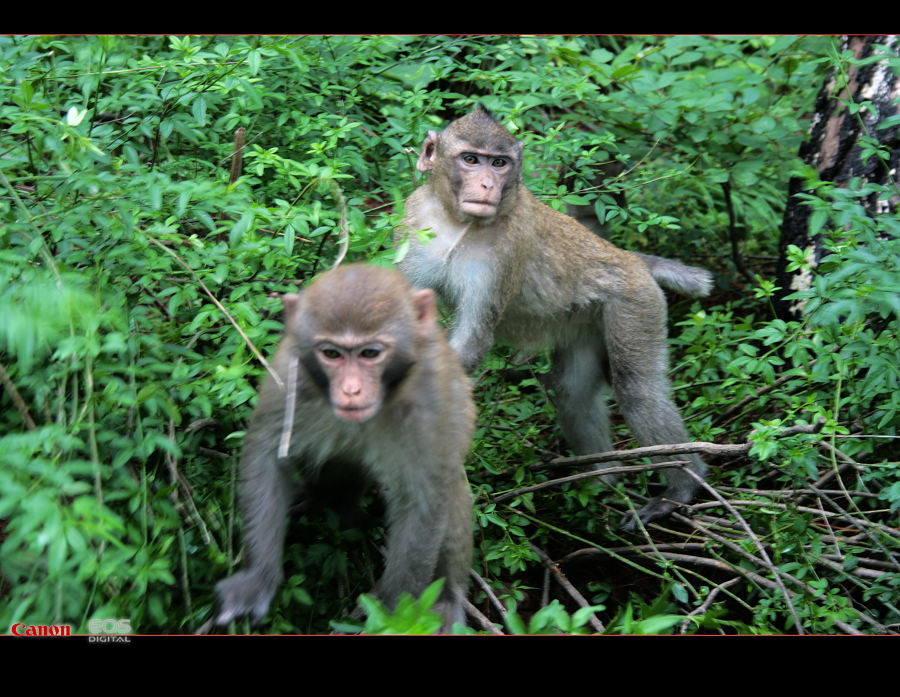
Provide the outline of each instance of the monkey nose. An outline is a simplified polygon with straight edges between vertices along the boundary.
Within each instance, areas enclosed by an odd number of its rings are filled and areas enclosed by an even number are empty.
[[[341,386],[341,390],[344,394],[352,396],[357,395],[362,391],[361,383],[357,382],[344,382]]]

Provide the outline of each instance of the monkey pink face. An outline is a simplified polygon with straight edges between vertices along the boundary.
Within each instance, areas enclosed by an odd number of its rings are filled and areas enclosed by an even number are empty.
[[[507,187],[507,181],[513,174],[513,162],[509,157],[472,152],[462,152],[456,160],[457,199],[458,207],[461,212],[475,217],[486,218],[496,215]]]
[[[381,407],[382,399],[382,389],[381,374],[385,360],[389,354],[386,346],[379,343],[372,343],[350,347],[339,346],[330,342],[323,342],[316,347],[316,355],[318,360],[329,379],[329,395],[334,414],[340,419],[350,422],[364,422],[373,417]]]

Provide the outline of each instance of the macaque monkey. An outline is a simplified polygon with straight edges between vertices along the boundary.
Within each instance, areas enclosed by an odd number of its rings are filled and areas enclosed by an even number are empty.
[[[553,366],[550,378],[564,436],[575,454],[613,450],[604,393],[609,384],[628,424],[641,446],[686,441],[688,436],[682,420],[669,395],[666,300],[659,284],[694,297],[707,294],[711,283],[709,272],[664,258],[630,253],[595,235],[569,217],[539,202],[523,184],[521,175],[523,146],[480,104],[473,112],[451,123],[441,132],[428,131],[416,169],[432,174],[407,200],[404,226],[396,232],[395,243],[409,242],[409,249],[399,266],[416,286],[435,289],[455,313],[450,342],[468,372],[476,368],[495,341],[529,352],[550,347]],[[689,503],[697,485],[689,473],[675,468],[667,470],[667,490],[637,512],[644,524],[667,515],[680,503]],[[694,454],[688,467],[703,478],[708,466]],[[414,232],[428,229],[434,238],[423,242]],[[622,527],[634,531],[637,522],[628,515]]]
[[[455,622],[465,623],[464,602],[472,552],[472,500],[463,466],[474,426],[475,411],[467,378],[438,323],[435,296],[430,289],[414,290],[398,271],[355,263],[323,274],[301,293],[284,295],[285,333],[271,365],[281,384],[269,374],[265,380],[244,441],[240,470],[240,507],[243,515],[246,568],[216,585],[219,602],[218,625],[249,612],[255,623],[265,615],[282,576],[282,556],[288,508],[295,492],[303,497],[323,495],[355,498],[369,480],[378,486],[386,505],[385,571],[372,592],[392,609],[403,591],[418,596],[433,580],[446,579],[435,609],[445,617],[444,632]],[[297,493],[291,475],[299,468],[301,484]]]

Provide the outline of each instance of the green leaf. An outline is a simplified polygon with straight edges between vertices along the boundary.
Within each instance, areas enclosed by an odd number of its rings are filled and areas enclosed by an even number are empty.
[[[242,216],[232,228],[229,234],[229,245],[232,247],[236,247],[240,242],[245,234],[250,228],[254,220],[254,215],[252,211],[249,210],[244,212]]]

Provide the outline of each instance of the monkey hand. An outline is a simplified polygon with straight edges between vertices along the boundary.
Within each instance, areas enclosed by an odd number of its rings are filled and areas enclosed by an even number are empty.
[[[271,579],[255,570],[244,570],[218,583],[216,589],[219,601],[219,613],[215,622],[220,625],[226,625],[234,619],[247,614],[251,614],[251,622],[256,625],[266,614],[277,587],[279,579]]]

